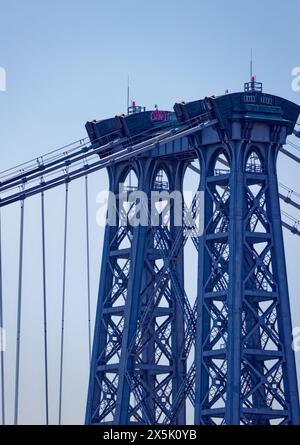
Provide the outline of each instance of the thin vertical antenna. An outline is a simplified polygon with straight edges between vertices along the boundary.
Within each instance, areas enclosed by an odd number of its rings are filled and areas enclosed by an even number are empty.
[[[130,99],[130,84],[129,77],[128,75],[127,84],[127,115],[129,111]],[[131,171],[130,169],[129,176],[129,186],[131,189]]]
[[[252,81],[253,73],[253,52],[251,47],[250,65],[250,81]]]
[[[128,75],[127,82],[127,113],[128,115],[128,111],[130,103],[129,104],[130,100],[130,88],[129,77]]]

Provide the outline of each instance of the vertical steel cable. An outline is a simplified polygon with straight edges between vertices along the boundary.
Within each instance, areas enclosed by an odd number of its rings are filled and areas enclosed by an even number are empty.
[[[44,358],[45,364],[44,362],[45,367],[44,372],[45,370],[45,391],[46,425],[50,424],[49,423],[49,408],[48,385],[48,353],[47,330],[47,301],[46,278],[46,260],[45,237],[45,215],[44,196],[44,192],[41,192],[41,209],[42,231],[42,258],[43,280],[43,306],[44,328],[44,354],[45,360]]]
[[[1,211],[0,213],[0,328],[2,329],[1,336],[1,391],[1,395],[2,421],[2,425],[5,425],[5,381],[4,360],[4,331],[3,308],[3,297],[2,274],[2,239],[1,216]]]
[[[86,245],[87,267],[87,281],[88,303],[88,330],[89,350],[89,362],[91,362],[91,304],[90,281],[90,252],[89,229],[89,212],[88,189],[88,177],[86,174],[85,179],[85,193],[86,215]]]
[[[21,320],[22,298],[22,286],[23,264],[23,248],[24,226],[24,199],[21,202],[20,224],[20,228],[19,263],[19,271],[18,294],[18,298],[17,321],[17,327],[16,350],[16,363],[15,386],[15,395],[14,418],[14,424],[17,425],[18,423],[19,394],[19,385],[20,363],[20,352],[21,330]]]
[[[68,190],[69,192],[68,182],[66,182],[65,201],[65,213],[64,236],[64,243],[63,266],[63,276],[62,299],[62,307],[61,330],[61,344],[60,367],[60,375],[59,398],[59,425],[61,425],[62,413],[62,401],[63,379],[63,370],[64,348],[64,328],[65,306],[66,284],[66,280],[67,246],[67,239],[68,217]]]

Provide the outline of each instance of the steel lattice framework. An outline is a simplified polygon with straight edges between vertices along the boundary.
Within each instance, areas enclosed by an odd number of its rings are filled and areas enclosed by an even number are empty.
[[[107,421],[109,417],[117,423],[133,422],[153,424],[158,423],[185,423],[185,410],[184,403],[187,387],[192,391],[193,371],[186,377],[186,356],[195,338],[195,308],[192,308],[184,290],[183,275],[183,246],[188,237],[186,227],[176,227],[172,224],[164,225],[139,227],[124,226],[120,224],[125,219],[119,218],[119,226],[113,227],[107,226],[101,276],[106,278],[100,283],[100,294],[106,295],[99,309],[101,316],[100,323],[96,325],[95,338],[102,337],[102,342],[97,353],[97,377],[94,381],[92,410],[90,414],[93,422]],[[140,173],[139,188],[145,191],[149,194],[151,190],[172,192],[180,190],[186,162],[173,160],[164,161],[163,166],[155,160],[144,159],[133,164],[134,170]],[[126,164],[119,166],[112,176],[124,181],[124,174],[129,172]],[[175,180],[171,183],[162,184],[162,167]],[[134,214],[136,202],[128,206],[126,218]],[[185,212],[198,211],[195,201],[192,208]],[[119,182],[117,180],[115,192],[119,191]],[[171,205],[169,220],[173,221]]]
[[[229,424],[268,424],[273,419],[278,419],[282,424],[298,422],[298,400],[291,334],[292,330],[289,313],[289,306],[275,165],[278,143],[254,144],[248,141],[231,142],[220,148],[219,144],[201,151],[207,174],[202,177],[202,185],[205,191],[205,230],[199,246],[199,288],[196,360],[198,364],[196,375],[196,422],[202,424],[224,423]],[[224,155],[231,169],[227,171],[214,168],[218,157]]]
[[[243,93],[230,94],[185,104],[181,103],[174,106],[178,121],[192,128],[198,120],[206,125],[136,155],[134,159],[116,162],[108,167],[111,191],[118,197],[108,210],[115,206],[118,224],[106,226],[86,418],[87,424],[186,424],[188,410],[194,411],[194,424],[300,424],[299,402],[294,353],[292,349],[292,331],[276,168],[277,154],[293,130],[300,110],[298,106],[278,97],[265,94],[250,82]],[[182,192],[184,171],[196,157],[200,163],[200,197],[196,196],[189,210],[182,202],[183,225],[177,226],[174,221],[174,203],[170,205],[167,225],[161,220],[155,227],[148,212],[147,224],[134,226],[131,222],[142,209],[139,198],[120,207],[120,188],[131,169],[138,178],[137,189],[145,192],[151,210],[151,191]],[[198,288],[194,303],[186,296],[184,278],[184,246],[190,236],[198,255]],[[131,135],[128,117],[116,117],[117,129],[122,124]],[[204,229],[199,233],[194,225],[195,216],[199,216]],[[96,130],[102,122],[93,124]],[[143,119],[141,113],[135,119]],[[108,134],[113,133],[111,124]]]

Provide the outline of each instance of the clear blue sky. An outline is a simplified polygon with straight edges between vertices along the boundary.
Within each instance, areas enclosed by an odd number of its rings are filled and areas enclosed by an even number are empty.
[[[299,66],[299,32],[300,8],[298,0],[253,0],[249,1],[239,0],[182,1],[174,0],[116,0],[112,1],[100,0],[0,0],[0,63],[7,71],[7,92],[0,95],[0,123],[2,168],[81,137],[85,133],[84,124],[87,119],[112,115],[126,108],[126,78],[130,75],[132,86],[132,97],[151,108],[156,102],[161,108],[171,108],[177,99],[195,99],[212,92],[221,94],[226,89],[239,90],[248,76],[250,47],[254,48],[255,72],[267,90],[297,100],[290,87],[290,72],[293,66]]]
[[[149,108],[157,104],[160,108],[171,109],[177,99],[194,100],[213,93],[221,94],[227,89],[234,91],[241,90],[249,75],[250,48],[253,47],[255,75],[264,85],[264,90],[300,103],[300,93],[293,92],[291,86],[291,69],[300,65],[300,2],[296,0],[113,0],[0,0],[0,65],[7,71],[7,92],[0,92],[0,171],[85,136],[85,123],[88,119],[109,117],[125,110],[127,76],[130,76],[132,99]],[[81,422],[84,409],[85,388],[81,384],[86,380],[87,365],[86,356],[80,361],[81,340],[74,337],[82,324],[81,317],[85,302],[79,294],[80,303],[67,303],[75,306],[73,317],[67,320],[67,345],[72,349],[66,360],[67,383],[64,422]],[[60,340],[55,329],[60,306],[61,226],[56,217],[62,214],[63,198],[54,193],[51,199],[57,206],[56,212],[49,210],[49,233],[58,233],[57,238],[49,247],[54,258],[49,266],[50,301],[57,306],[50,308],[52,337]],[[27,388],[22,397],[22,418],[24,422],[42,421],[41,413],[43,402],[39,394],[42,383],[42,369],[35,366],[38,361],[33,347],[23,354],[24,378],[34,375],[33,382],[26,381]],[[13,328],[15,321],[16,282],[13,272],[17,259],[18,220],[13,210],[8,216],[6,242],[10,257],[5,267],[9,326]],[[300,326],[299,295],[298,285],[300,241],[287,232],[285,236],[289,273],[294,325]],[[32,291],[33,282],[25,282],[25,317],[41,328],[39,320],[33,318],[37,303],[40,310],[40,293]],[[280,157],[279,175],[281,181],[299,190],[299,167]],[[93,294],[95,299],[98,275],[99,252],[102,236],[93,220],[92,225]],[[27,268],[35,268],[38,256],[38,243],[34,252],[35,225],[33,206],[30,215],[28,232],[30,257],[26,260]],[[50,346],[51,354],[51,419],[55,420],[57,368],[53,357],[57,354],[57,343]],[[83,221],[75,218],[77,222],[70,233],[74,241],[71,266],[81,280],[82,267],[75,249],[76,242]],[[93,184],[92,211],[96,211],[95,193],[106,184],[105,172],[100,172]],[[69,298],[78,296],[81,284],[69,279]],[[14,343],[9,337],[7,372],[14,359]],[[28,397],[36,401],[38,409],[31,411],[26,409]],[[14,376],[10,376],[6,397],[11,397]],[[77,187],[73,200],[81,204]],[[30,333],[25,324],[24,328],[30,342]]]

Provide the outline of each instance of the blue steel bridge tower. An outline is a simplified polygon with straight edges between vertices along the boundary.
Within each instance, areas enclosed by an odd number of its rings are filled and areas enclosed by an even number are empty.
[[[138,190],[145,191],[151,211],[151,191],[182,191],[185,171],[197,157],[200,165],[199,199],[195,198],[189,211],[194,216],[198,214],[203,226],[198,232],[186,222],[181,226],[175,224],[174,202],[170,201],[169,223],[153,226],[149,217],[148,224],[132,226],[129,217],[140,211],[138,199],[126,207],[124,225],[124,209],[118,213],[116,225],[106,225],[86,414],[86,424],[186,424],[192,412],[194,424],[255,424],[300,424],[299,400],[294,353],[292,347],[292,329],[276,170],[276,161],[279,149],[293,131],[300,111],[299,106],[279,97],[263,93],[261,84],[252,81],[245,85],[244,92],[214,96],[188,103],[175,103],[174,112],[147,111],[134,109],[126,116],[87,123],[88,134],[96,149],[105,145],[99,156],[104,157],[130,146],[133,150],[108,167],[110,190],[118,196],[114,205],[118,209],[120,187],[131,169],[136,173]],[[185,291],[184,274],[184,247],[189,235],[198,252],[197,294],[194,301],[190,301]],[[187,213],[186,207],[182,204],[182,215]]]

